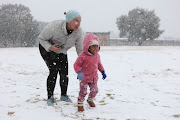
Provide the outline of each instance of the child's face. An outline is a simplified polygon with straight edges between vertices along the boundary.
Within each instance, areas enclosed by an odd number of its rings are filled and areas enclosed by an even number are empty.
[[[89,46],[89,52],[94,55],[96,52],[97,54],[99,47],[98,49],[98,45],[91,45],[93,46]]]

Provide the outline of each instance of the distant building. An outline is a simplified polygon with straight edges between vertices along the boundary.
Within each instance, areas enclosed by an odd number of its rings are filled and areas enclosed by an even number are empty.
[[[174,39],[168,40],[166,39],[167,40],[162,39],[164,40],[153,40],[143,41],[141,45],[139,45],[139,42],[137,41],[128,41],[128,38],[110,38],[110,32],[86,32],[88,35],[88,33],[92,33],[96,35],[99,39],[102,47],[103,46],[180,46],[180,39],[176,39],[176,40]]]
[[[180,46],[180,40],[153,40],[143,41],[141,45],[138,45],[140,44],[136,41],[128,41],[128,38],[111,38],[110,41],[110,46]]]
[[[93,33],[94,34],[99,38],[101,46],[109,46],[110,44],[110,32],[86,32],[89,33]]]

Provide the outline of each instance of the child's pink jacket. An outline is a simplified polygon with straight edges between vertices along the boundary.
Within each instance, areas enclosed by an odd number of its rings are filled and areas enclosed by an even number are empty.
[[[98,53],[100,50],[100,43],[98,38],[92,34],[88,34],[84,39],[83,46],[83,51],[78,57],[74,64],[74,68],[76,73],[79,71],[83,71],[82,72],[84,76],[85,77],[81,80],[84,81],[88,81],[86,82],[94,83],[98,81],[98,69],[100,72],[104,71],[104,68],[102,64],[101,65],[100,55]],[[90,45],[92,40],[97,40],[99,44],[99,51],[95,54],[93,55],[88,52],[89,45]]]

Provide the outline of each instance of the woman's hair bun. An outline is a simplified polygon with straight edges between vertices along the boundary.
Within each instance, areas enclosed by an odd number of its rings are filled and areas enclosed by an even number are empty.
[[[66,15],[66,12],[64,12],[64,15]]]

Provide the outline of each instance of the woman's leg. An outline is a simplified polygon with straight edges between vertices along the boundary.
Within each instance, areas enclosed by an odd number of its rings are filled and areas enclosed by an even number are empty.
[[[69,80],[68,75],[68,62],[67,55],[65,54],[58,54],[59,60],[57,65],[58,65],[60,77],[60,82],[61,94],[62,96],[66,96],[67,95],[68,81]]]
[[[47,52],[39,43],[39,47],[40,53],[46,64],[49,70],[49,75],[47,79],[47,89],[48,99],[52,96],[53,96],[55,86],[56,82],[57,74],[58,72],[58,68],[56,64],[58,61],[56,60],[58,60],[56,56],[57,56],[56,53],[52,52]]]
[[[54,91],[56,82],[57,76],[58,71],[57,68],[56,68],[52,65],[53,66],[49,67],[49,75],[47,79],[47,85],[48,99],[52,96],[53,96]]]

